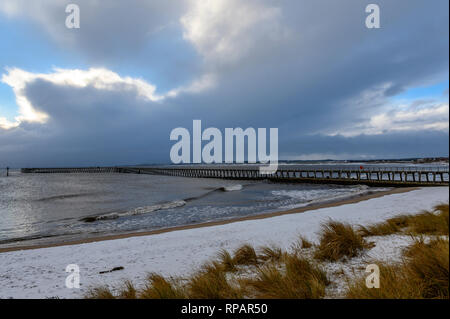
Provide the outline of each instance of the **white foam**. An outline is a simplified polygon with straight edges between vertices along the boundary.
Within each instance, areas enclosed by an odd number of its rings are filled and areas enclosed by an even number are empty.
[[[353,196],[360,195],[367,193],[371,191],[377,191],[388,190],[386,189],[372,189],[365,185],[356,185],[351,187],[333,188],[327,188],[307,190],[279,190],[270,192],[275,196],[287,197],[296,202],[288,205],[281,206],[280,208],[285,209],[290,209],[307,206],[308,205],[324,201],[335,200]]]
[[[175,208],[185,206],[186,202],[182,200],[177,200],[179,201],[174,201],[166,203],[159,204],[141,207],[138,207],[134,209],[125,212],[119,213],[113,213],[101,215],[97,217],[96,216],[96,220],[102,220],[115,219],[120,217],[138,215],[150,213],[161,210]]]
[[[242,190],[243,186],[239,184],[234,185],[224,186],[223,189],[225,191],[237,191]]]

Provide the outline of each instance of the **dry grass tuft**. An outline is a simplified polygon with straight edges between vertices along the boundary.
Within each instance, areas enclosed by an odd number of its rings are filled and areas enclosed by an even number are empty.
[[[422,234],[433,235],[449,235],[449,205],[447,204],[436,205],[432,212],[425,212],[415,215],[402,215],[387,220],[387,221],[366,227],[360,226],[360,233],[364,236],[383,236],[403,232],[418,235]]]
[[[236,271],[236,264],[234,259],[231,255],[227,250],[222,249],[218,254],[219,261],[222,267],[222,269],[226,272],[232,272]]]
[[[325,292],[325,288],[329,283],[325,273],[319,268],[306,259],[293,255],[285,255],[285,267],[284,271],[272,264],[270,264],[258,269],[257,277],[254,279],[247,280],[242,283],[245,287],[244,289],[257,298],[299,298],[303,299],[320,298],[324,296]]]
[[[418,241],[404,254],[409,258],[407,262],[407,268],[409,276],[414,281],[419,283],[422,288],[422,297],[427,298],[449,298],[449,243],[448,239],[437,238],[426,244],[422,241]]]
[[[402,231],[406,227],[409,216],[402,215],[397,217],[389,219],[387,221],[373,225],[365,227],[363,226],[359,226],[359,233],[363,236],[384,236],[394,234]]]
[[[89,290],[85,297],[85,298],[90,299],[114,299],[116,298],[112,292],[108,287],[97,287]]]
[[[334,221],[330,221],[322,225],[320,236],[320,242],[314,253],[314,257],[319,260],[337,261],[345,257],[351,258],[357,256],[365,249],[371,247],[370,244],[365,241],[363,237],[354,230],[351,225]]]
[[[302,255],[303,251],[303,250],[308,249],[314,247],[314,244],[308,240],[304,237],[300,235],[296,241],[290,246],[291,250],[294,254],[297,254]]]
[[[373,262],[378,265],[380,270],[380,288],[372,288],[370,289],[366,287],[366,280],[365,276],[356,279],[352,279],[347,289],[346,297],[352,299],[416,299],[420,298],[420,294],[421,288],[413,283],[409,282],[405,272],[403,271],[401,266],[395,265],[391,265],[380,262]]]
[[[279,262],[283,257],[283,252],[281,248],[272,246],[273,247],[265,246],[260,248],[260,252],[259,257],[261,260],[266,261]]]
[[[435,213],[448,216],[449,214],[449,204],[439,204],[434,207],[434,211]]]
[[[189,279],[187,286],[187,293],[189,298],[200,299],[228,299],[243,298],[242,291],[238,288],[231,286],[227,280],[225,272],[219,267],[215,263],[211,264],[205,265],[203,269]]]
[[[124,285],[123,289],[121,289],[119,298],[122,299],[136,299],[137,297],[137,291],[132,282],[130,281],[126,281]]]
[[[312,247],[314,245],[304,237],[303,236],[299,236],[299,240],[300,246],[302,249],[308,249]]]
[[[173,280],[169,280],[160,275],[155,273],[150,273],[147,278],[147,282],[145,286],[138,294],[138,298],[143,299],[180,299],[187,298],[183,287]]]
[[[433,212],[425,212],[421,214],[411,216],[408,226],[408,231],[414,234],[442,235],[449,235],[449,212],[448,205],[438,205]]]
[[[380,268],[380,288],[367,288],[365,284],[365,277],[355,279],[349,283],[349,287],[347,293],[347,297],[354,299],[360,298],[379,299],[383,298],[396,299],[449,298],[449,244],[448,239],[440,239],[438,238],[426,244],[423,240],[419,240],[406,251],[404,261],[398,265],[390,265],[383,263],[377,263]]]
[[[258,258],[255,249],[250,245],[246,244],[237,249],[234,254],[234,262],[238,265],[254,265],[258,264]]]
[[[295,243],[293,247],[297,250],[302,249],[308,249],[314,246],[312,242],[311,242],[305,237],[300,235],[298,238],[297,242]]]

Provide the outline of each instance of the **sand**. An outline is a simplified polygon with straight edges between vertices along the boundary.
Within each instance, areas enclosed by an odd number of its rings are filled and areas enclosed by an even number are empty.
[[[138,285],[144,283],[148,273],[153,272],[166,276],[182,277],[189,276],[210,260],[217,257],[217,253],[223,249],[233,252],[245,243],[257,248],[263,246],[274,245],[288,251],[300,235],[317,245],[322,224],[330,220],[347,223],[356,226],[368,226],[402,214],[416,214],[426,210],[432,210],[435,205],[448,203],[449,187],[426,187],[409,191],[396,189],[389,194],[371,196],[333,204],[327,204],[313,210],[305,208],[277,213],[280,215],[264,218],[260,217],[241,221],[224,223],[207,227],[198,227],[143,236],[128,235],[131,237],[53,247],[5,252],[0,255],[0,298],[82,298],[91,288],[100,286],[119,287],[128,279]],[[394,260],[402,248],[409,244],[408,238],[392,236],[382,239],[369,239],[376,242],[376,247],[369,251],[367,257],[377,260]],[[79,265],[81,278],[80,289],[70,289],[65,287],[67,265]],[[364,272],[365,260],[352,259],[356,264],[355,269]],[[104,272],[112,269],[122,269],[118,271]],[[335,293],[339,294],[339,287],[335,287]]]

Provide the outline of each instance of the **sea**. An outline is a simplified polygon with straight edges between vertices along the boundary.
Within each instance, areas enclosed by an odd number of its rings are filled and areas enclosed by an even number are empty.
[[[8,177],[3,169],[0,173],[0,248],[16,246],[46,245],[109,235],[149,231],[214,221],[220,221],[291,209],[350,198],[387,190],[387,188],[375,188],[362,185],[348,185],[288,183],[278,183],[266,181],[230,180],[165,176],[140,174],[101,173],[45,174],[24,174],[17,170],[11,170]],[[328,168],[334,164],[325,164],[316,168]],[[447,163],[434,166],[448,169]]]

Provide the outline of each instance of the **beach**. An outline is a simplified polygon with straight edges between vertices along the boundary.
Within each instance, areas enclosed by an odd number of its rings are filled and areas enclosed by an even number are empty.
[[[358,198],[391,190],[391,188],[353,185],[291,183],[275,183],[264,180],[229,180],[210,178],[191,178],[157,175],[135,174],[90,174],[86,173],[64,174],[25,174],[15,171],[7,178],[0,178],[0,250],[19,246],[36,247],[100,240],[140,233],[153,234],[175,229],[183,229],[199,225],[214,225],[218,223],[242,220],[259,215],[268,216],[282,212],[314,207]]]
[[[274,244],[286,250],[300,234],[313,242],[317,241],[317,233],[322,223],[331,219],[356,225],[370,225],[400,214],[412,214],[431,209],[437,204],[448,203],[449,187],[429,187],[427,188],[400,188],[330,203],[325,203],[314,206],[302,207],[235,219],[164,229],[148,232],[133,233],[87,239],[74,242],[36,247],[25,247],[21,250],[9,248],[4,249],[0,256],[0,298],[81,298],[90,287],[101,285],[117,286],[123,284],[124,280],[142,281],[149,272],[156,272],[166,276],[185,276],[193,272],[205,262],[215,256],[220,249],[232,250],[245,243],[257,246],[268,244]],[[80,267],[81,289],[69,289],[65,287],[65,280],[68,274],[65,270],[68,264],[76,264]],[[384,243],[383,249],[376,249],[371,253],[383,256],[392,256],[402,242],[396,242],[393,237],[391,242]],[[124,267],[118,271],[102,273],[117,267]]]
[[[357,203],[361,201],[393,194],[397,194],[419,189],[416,187],[405,187],[403,188],[395,188],[384,191],[379,191],[375,193],[364,194],[340,200],[332,200],[325,203],[314,204],[302,207],[285,210],[242,217],[225,220],[216,221],[166,228],[150,231],[133,232],[122,234],[118,234],[94,237],[58,243],[37,245],[20,245],[4,248],[0,248],[0,253],[21,250],[44,248],[82,244],[102,241],[107,240],[124,239],[124,238],[145,236],[154,235],[175,231],[185,230],[206,227],[216,226],[245,221],[262,219],[291,214],[296,214],[318,209],[334,207],[348,204]]]

